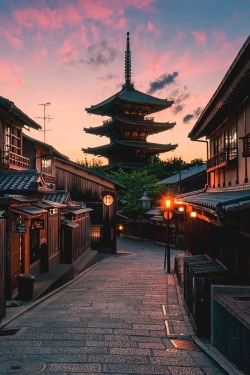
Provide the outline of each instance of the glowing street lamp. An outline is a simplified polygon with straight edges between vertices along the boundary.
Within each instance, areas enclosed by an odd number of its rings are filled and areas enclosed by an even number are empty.
[[[164,270],[166,267],[166,257],[167,259],[167,272],[170,273],[170,252],[169,233],[169,223],[172,217],[172,211],[171,213],[172,203],[173,201],[171,196],[167,196],[165,199],[165,207],[166,211],[164,213],[164,217],[166,221],[167,219],[166,232],[166,244],[165,248],[164,265]]]

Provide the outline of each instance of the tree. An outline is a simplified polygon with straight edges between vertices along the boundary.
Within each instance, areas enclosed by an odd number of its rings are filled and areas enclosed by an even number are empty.
[[[159,179],[154,175],[150,174],[145,170],[138,170],[128,173],[120,170],[116,172],[110,172],[113,179],[126,187],[126,189],[119,192],[118,197],[118,209],[125,215],[131,218],[135,218],[139,216],[144,210],[142,204],[140,200],[146,190],[147,196],[152,199],[158,198],[160,196],[166,191],[166,186],[158,184]]]

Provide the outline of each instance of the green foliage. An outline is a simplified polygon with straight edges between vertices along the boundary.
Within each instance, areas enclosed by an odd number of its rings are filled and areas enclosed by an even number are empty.
[[[146,190],[147,196],[152,199],[157,198],[164,193],[166,189],[164,185],[157,184],[159,180],[155,175],[150,174],[145,170],[137,170],[129,173],[119,170],[119,171],[111,173],[111,177],[116,181],[125,186],[127,190],[120,190],[118,197],[118,209],[120,209],[124,215],[133,218],[138,217],[144,210],[142,204],[140,200]]]
[[[76,163],[87,168],[91,168],[92,169],[97,168],[101,168],[102,166],[102,161],[99,159],[92,158],[92,160],[88,160],[86,156],[84,160],[77,160],[77,162]]]

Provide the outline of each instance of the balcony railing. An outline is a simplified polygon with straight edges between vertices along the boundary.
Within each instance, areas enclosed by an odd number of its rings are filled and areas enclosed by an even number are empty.
[[[14,170],[28,170],[29,168],[29,158],[27,158],[21,155],[14,153],[10,151],[0,151],[0,157],[1,169]]]
[[[45,182],[45,183],[50,184],[55,184],[55,177],[50,174],[43,172],[41,173],[43,174],[41,174]]]
[[[242,156],[245,157],[250,157],[250,134],[245,135],[247,136],[242,137],[243,141],[243,149]]]
[[[229,148],[224,150],[210,158],[207,162],[207,169],[212,168],[224,163],[226,164],[230,161],[235,160],[237,157],[237,148]]]

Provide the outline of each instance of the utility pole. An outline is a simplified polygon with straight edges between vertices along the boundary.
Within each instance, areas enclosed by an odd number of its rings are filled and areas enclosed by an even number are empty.
[[[44,117],[34,117],[37,118],[43,119],[44,124],[42,132],[43,130],[44,134],[44,142],[45,144],[46,132],[52,129],[46,129],[46,120],[50,121],[50,120],[54,119],[49,116],[51,115],[47,115],[46,117],[46,107],[52,103],[48,102],[46,103],[38,104],[44,107],[43,116]]]

